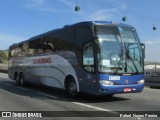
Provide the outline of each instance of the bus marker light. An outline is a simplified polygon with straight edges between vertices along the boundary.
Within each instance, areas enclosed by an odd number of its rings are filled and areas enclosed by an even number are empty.
[[[140,80],[139,79],[138,84],[143,84],[144,82],[144,80]]]
[[[104,80],[100,80],[100,83],[105,86],[106,85],[113,85],[114,83],[110,81]]]

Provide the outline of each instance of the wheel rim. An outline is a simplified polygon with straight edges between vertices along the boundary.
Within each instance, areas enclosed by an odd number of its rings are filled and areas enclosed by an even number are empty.
[[[16,84],[19,85],[20,84],[17,73],[15,76]]]
[[[23,75],[21,73],[20,78],[20,85],[23,86],[24,86]]]
[[[22,87],[24,83],[21,77],[20,79],[20,84]]]

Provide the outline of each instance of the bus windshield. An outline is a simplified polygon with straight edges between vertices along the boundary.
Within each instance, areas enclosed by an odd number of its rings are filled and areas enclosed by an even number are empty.
[[[136,73],[143,72],[143,65],[142,54],[140,45],[138,37],[135,30],[132,28],[119,27],[111,26],[97,26],[95,27],[96,31],[96,35],[98,39],[97,38],[96,42],[98,45],[97,51],[98,51],[97,55],[98,59],[98,71],[101,72],[121,73]]]

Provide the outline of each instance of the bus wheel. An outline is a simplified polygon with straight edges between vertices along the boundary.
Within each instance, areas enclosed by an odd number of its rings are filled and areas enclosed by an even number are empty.
[[[114,95],[115,94],[111,94],[107,95],[108,98],[112,98]]]
[[[17,85],[21,85],[20,84],[18,76],[18,73],[15,73],[14,79],[15,79]]]
[[[78,93],[77,90],[76,82],[74,80],[70,80],[67,85],[67,89],[66,89],[69,96],[74,97],[76,97]]]
[[[108,94],[110,95],[105,95],[104,98],[109,99],[110,99],[115,95],[113,94]]]
[[[20,86],[25,86],[25,83],[23,74],[21,73],[19,77],[19,82]]]

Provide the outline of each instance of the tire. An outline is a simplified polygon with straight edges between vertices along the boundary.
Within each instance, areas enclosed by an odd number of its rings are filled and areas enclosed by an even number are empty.
[[[14,77],[17,85],[20,85],[19,77],[18,76],[18,72],[17,74],[16,72]]]
[[[108,94],[110,95],[105,95],[104,98],[107,99],[113,99],[111,98],[115,95],[113,94]]]
[[[19,77],[19,85],[23,87],[24,85],[25,87],[25,83],[23,74],[21,73]]]
[[[78,95],[76,82],[74,80],[70,80],[67,85],[66,87],[68,88],[66,88],[67,94],[71,97],[77,97],[77,95]]]
[[[111,94],[107,95],[108,98],[112,98],[114,95],[115,94]]]

